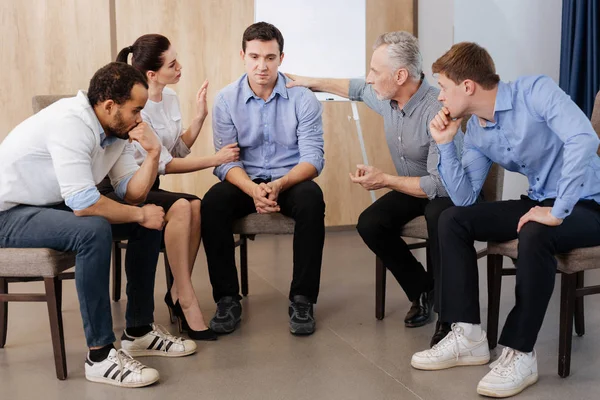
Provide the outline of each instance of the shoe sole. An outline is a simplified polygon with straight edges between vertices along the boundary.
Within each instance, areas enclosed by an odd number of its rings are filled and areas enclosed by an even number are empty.
[[[299,336],[307,336],[313,334],[315,330],[315,326],[307,328],[303,327],[294,328],[290,327],[290,332],[292,335]]]
[[[215,327],[212,322],[212,320],[209,324],[210,329],[214,331],[215,333],[220,334],[229,334],[235,331],[237,327],[240,323],[241,321],[241,317],[240,319],[236,321],[232,329],[231,330],[223,329],[215,329]]]
[[[459,360],[453,359],[444,362],[430,363],[425,362],[421,362],[411,359],[411,366],[417,369],[422,370],[440,370],[447,369],[458,366],[473,366],[489,364],[490,358],[489,353],[487,356],[474,357],[474,356],[465,357],[461,357]]]
[[[174,358],[187,356],[193,354],[197,351],[197,348],[183,352],[165,352],[158,350],[135,350],[125,349],[133,358],[137,357],[154,356]]]
[[[527,377],[523,382],[523,383],[516,388],[504,390],[500,389],[489,389],[483,388],[478,385],[477,389],[477,393],[484,396],[498,398],[503,398],[513,396],[521,392],[538,381],[538,374]]]
[[[119,382],[108,378],[100,377],[88,377],[86,374],[86,379],[91,382],[107,384],[114,386],[125,388],[136,388],[145,387],[151,385],[155,383],[159,380],[159,377],[152,381],[148,382],[133,382],[135,383]]]
[[[405,327],[412,328],[420,327],[432,322],[432,318],[431,317],[421,322],[415,323],[409,323],[405,322]]]

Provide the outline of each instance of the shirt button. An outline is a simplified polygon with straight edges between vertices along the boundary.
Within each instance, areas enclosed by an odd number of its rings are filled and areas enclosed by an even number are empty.
[[[511,151],[511,150],[510,146],[508,149],[507,147],[507,151]]]
[[[582,187],[585,185],[582,183],[581,186]]]
[[[540,180],[538,176],[536,179],[536,181],[539,181]]]
[[[498,125],[496,125],[495,129],[499,130],[500,128],[500,126]]]
[[[526,168],[525,167],[524,163],[523,165],[521,165],[522,168]]]
[[[400,157],[402,161],[403,160],[406,158],[403,156]]]

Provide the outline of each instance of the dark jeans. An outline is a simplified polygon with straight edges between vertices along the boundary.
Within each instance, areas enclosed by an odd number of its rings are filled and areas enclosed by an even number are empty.
[[[111,225],[105,218],[96,216],[78,217],[66,206],[48,207],[38,207],[21,205],[0,213],[0,247],[13,248],[50,248],[60,251],[77,251],[76,259],[75,280],[86,339],[88,347],[103,346],[114,342],[109,291],[110,260],[113,234],[129,238],[125,263],[127,276],[127,302],[126,321],[127,327],[136,327],[153,323],[155,274],[161,238],[161,231],[151,230],[134,223],[128,224]]]
[[[201,207],[202,233],[214,298],[216,302],[225,295],[239,299],[239,285],[234,254],[233,225],[235,220],[255,212],[254,200],[233,184],[225,181],[215,184],[206,194]],[[305,295],[311,302],[316,303],[318,297],[325,230],[324,229],[324,219],[325,205],[320,187],[314,181],[304,181],[279,194],[278,201],[281,213],[294,219],[295,225],[293,244],[293,277],[289,294],[290,301],[296,295]],[[264,182],[259,179],[254,182]]]
[[[391,191],[380,198],[374,203],[362,212],[359,218],[357,229],[367,246],[382,260],[385,267],[390,270],[411,301],[417,299],[421,293],[433,289],[435,284],[435,309],[438,310],[438,274],[440,260],[438,238],[438,220],[441,213],[448,208],[454,206],[450,198],[437,198],[430,200],[423,198],[419,198],[395,191]],[[417,261],[405,242],[400,236],[400,231],[405,224],[415,218],[422,215],[426,217],[428,231],[431,265],[427,273],[422,264]]]
[[[580,201],[560,226],[552,227],[535,222],[526,223],[518,234],[516,229],[520,218],[534,206],[552,206],[553,199],[539,203],[524,196],[519,200],[475,204],[468,207],[454,207],[444,212],[440,218],[439,229],[442,266],[441,319],[446,322],[460,322],[480,324],[480,316],[477,259],[473,241],[495,241],[502,242],[519,238],[518,257],[516,264],[516,285],[515,290],[516,302],[505,323],[499,343],[520,351],[529,352],[533,350],[554,286],[557,264],[554,255],[567,252],[573,249],[600,245],[600,206],[592,201]]]

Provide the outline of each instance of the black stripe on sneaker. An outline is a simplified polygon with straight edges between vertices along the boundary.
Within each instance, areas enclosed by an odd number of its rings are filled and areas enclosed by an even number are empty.
[[[108,375],[112,372],[115,367],[117,367],[117,364],[112,364],[114,365],[111,365],[105,373],[104,376],[105,378],[109,376]]]
[[[165,352],[168,352],[170,348],[173,344],[175,342],[170,341],[166,347],[165,350]]]
[[[152,342],[148,347],[147,349],[150,350],[152,350],[159,339],[159,338],[157,335],[154,340]]]
[[[85,362],[87,362],[85,363],[91,366],[93,366],[93,362],[92,362],[88,359],[86,358]]]
[[[131,374],[132,371],[130,370],[128,370],[122,375],[121,379],[122,383],[130,373]]]
[[[161,340],[161,341],[158,345],[156,349],[156,350],[160,350],[162,347],[164,343],[165,342]]]
[[[121,371],[119,370],[117,370],[113,376],[112,375],[111,379],[116,380],[117,376],[119,375]]]

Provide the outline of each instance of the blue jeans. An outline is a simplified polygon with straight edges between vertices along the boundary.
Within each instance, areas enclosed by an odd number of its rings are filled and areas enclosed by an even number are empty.
[[[127,278],[127,294],[126,327],[133,327],[147,325],[153,323],[155,273],[161,241],[162,232],[145,228],[135,223],[112,225],[104,218],[96,216],[78,217],[63,204],[55,207],[38,207],[21,205],[0,213],[0,248],[50,248],[60,251],[76,251],[75,283],[88,347],[102,346],[113,343],[116,339],[113,331],[109,290],[111,249],[113,235],[128,238],[127,252],[125,261]]]

